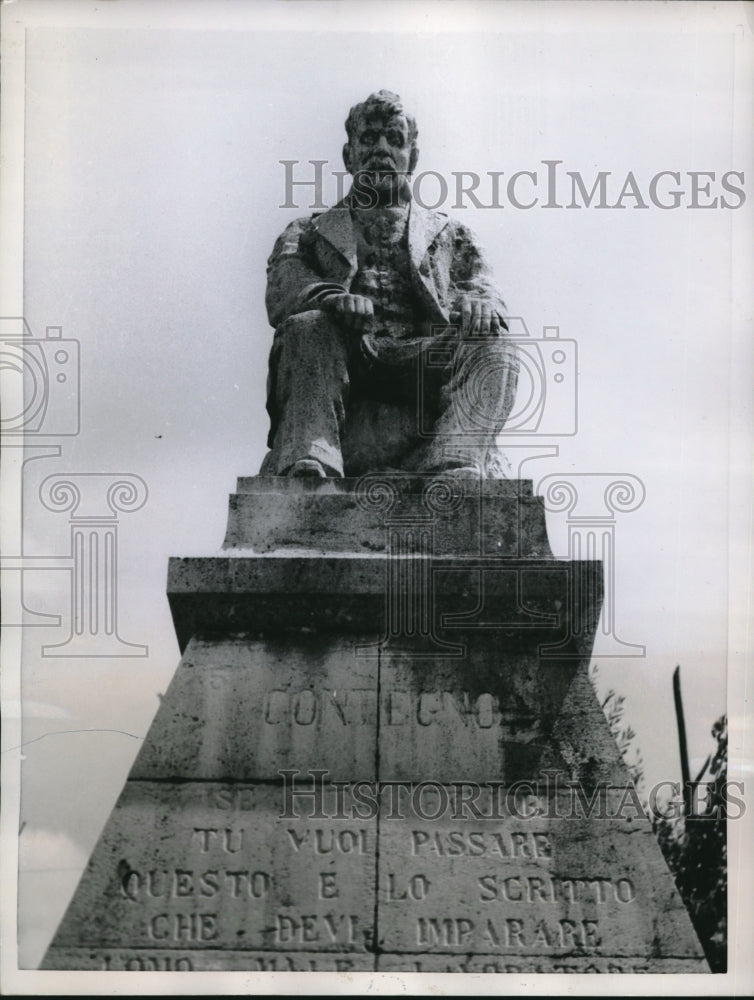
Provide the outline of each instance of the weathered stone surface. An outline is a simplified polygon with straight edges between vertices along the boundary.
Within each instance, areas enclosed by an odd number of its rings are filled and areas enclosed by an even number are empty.
[[[383,779],[445,782],[460,781],[511,781],[535,775],[578,662],[540,663],[536,644],[507,643],[493,630],[477,631],[453,633],[463,651],[462,655],[416,659],[407,653],[391,653],[389,646],[380,660],[381,715],[379,737],[380,772]]]
[[[329,633],[212,640],[193,638],[181,662],[130,774],[137,779],[279,780],[281,769],[326,769],[329,780],[376,780],[378,755],[382,780],[483,781],[529,778],[545,765],[589,781],[613,779],[618,759],[611,740],[597,762],[593,759],[585,721],[594,698],[588,683],[582,699],[574,701],[572,680],[577,662],[537,662],[536,651],[508,650],[485,632],[461,633],[463,656],[418,658],[378,647],[373,637],[337,637]],[[567,692],[572,713],[583,725],[564,735],[562,752],[550,734]],[[210,722],[215,718],[224,719],[222,728]]]
[[[350,796],[343,798],[348,820],[325,817],[313,821],[281,818],[285,805],[281,785],[238,785],[214,782],[161,783],[129,780],[95,849],[80,886],[55,938],[54,949],[80,947],[83,941],[107,949],[153,949],[186,952],[223,949],[344,952],[363,952],[370,949],[375,900],[376,821],[352,818]]]
[[[275,501],[321,512],[318,531],[300,533],[291,549],[272,531],[267,552],[230,548],[219,558],[170,561],[169,593],[183,658],[45,961],[45,968],[534,972],[706,971],[702,953],[588,679],[589,656],[601,605],[601,565],[521,555],[491,555],[487,543],[520,519],[511,511],[531,499],[525,487],[495,485],[511,509],[477,520],[461,551],[436,555],[418,519],[427,492],[393,491],[390,502],[398,514],[380,550],[355,552],[348,547],[360,531],[377,540],[380,518],[356,505],[350,484],[293,487],[270,480],[251,497],[271,519]],[[337,509],[344,517],[337,554],[320,554],[321,532],[336,531]],[[565,818],[563,783],[576,783],[576,812]],[[254,544],[264,548],[263,531],[253,525]]]
[[[584,665],[575,674],[539,763],[540,770],[553,768],[565,774],[570,780],[577,781],[586,789],[601,783],[625,787],[629,782],[628,772],[607,724]]]
[[[637,809],[638,800],[623,788],[604,789],[591,803],[574,789],[549,796],[531,794],[514,796],[511,789],[484,790],[477,803],[481,815],[472,817],[467,803],[459,814],[453,789],[432,787],[412,801],[413,815],[404,822],[382,822],[380,832],[380,908],[379,941],[381,950],[505,956],[650,956],[699,957],[698,943],[688,932],[688,917],[647,820]],[[494,812],[503,818],[485,818]]]
[[[275,972],[366,972],[375,970],[375,958],[374,954],[346,953],[226,950],[216,951],[145,949],[70,948],[56,947],[47,952],[46,967],[52,969],[151,972],[232,971]]]
[[[377,691],[377,661],[353,656],[358,637],[329,634],[273,635],[262,638],[228,638],[212,641],[193,639],[184,655],[131,772],[131,778],[163,780],[280,780],[279,770],[287,768],[324,768],[332,780],[372,780],[376,777]]]
[[[361,479],[319,479],[293,480],[283,477],[247,477],[238,479],[237,493],[230,496],[228,524],[223,548],[259,553],[310,550],[326,553],[347,552],[387,552],[391,546],[391,529],[431,526],[432,555],[452,554],[491,557],[550,558],[542,497],[534,497],[530,480],[457,479],[392,473],[366,476]]]
[[[46,964],[49,969],[70,970],[187,972],[194,971],[313,972],[368,972],[508,974],[548,973],[553,974],[647,974],[654,973],[675,974],[708,971],[704,960],[667,958],[629,959],[622,956],[513,957],[392,953],[367,954],[351,953],[330,954],[325,952],[311,953],[237,951],[224,950],[220,952],[147,949],[141,950],[74,948],[55,948],[48,952]]]
[[[455,630],[473,628],[494,630],[510,644],[525,642],[553,648],[552,656],[563,658],[588,656],[601,605],[600,564],[594,561],[514,560],[485,561],[472,557],[432,557],[381,554],[354,556],[350,554],[326,557],[309,554],[292,556],[237,556],[170,559],[167,592],[181,651],[193,635],[205,632],[219,634],[295,630],[386,635],[389,627],[411,641],[411,623],[396,617],[404,607],[430,612],[437,634],[453,644]],[[590,582],[589,600],[579,600],[580,583],[586,574]],[[418,621],[412,634],[420,638]],[[404,602],[394,603],[401,592]],[[584,626],[573,627],[583,619]]]
[[[579,956],[573,955],[557,958],[543,956],[531,957],[496,957],[488,955],[449,955],[419,954],[415,955],[383,953],[376,956],[376,970],[387,972],[501,974],[660,974],[704,973],[709,971],[705,960],[700,957],[678,959],[670,957],[628,958],[621,956]]]

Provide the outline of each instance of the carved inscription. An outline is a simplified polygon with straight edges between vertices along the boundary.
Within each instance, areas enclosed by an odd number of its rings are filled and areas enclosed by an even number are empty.
[[[382,824],[380,898],[391,918],[385,922],[385,951],[483,954],[508,953],[522,955],[560,956],[572,953],[599,955],[611,942],[615,928],[631,928],[641,892],[637,874],[615,863],[618,845],[613,838],[626,829],[617,823],[604,823],[604,854],[593,848],[583,854],[579,837],[584,825],[574,820],[551,820],[532,810],[528,821],[511,817],[496,820],[476,818],[459,824],[442,818],[433,823],[419,820],[415,814],[406,825]]]
[[[490,857],[499,860],[536,859],[552,859],[552,845],[548,832],[540,831],[496,829],[484,830],[447,830],[413,829],[411,833],[411,852],[413,856],[422,857]]]
[[[372,968],[372,957],[320,954],[315,956],[278,953],[259,953],[245,955],[225,967],[253,971],[337,971],[366,971]]]
[[[491,693],[482,693],[476,696],[467,692],[421,692],[417,694],[409,691],[390,689],[383,698],[383,719],[387,726],[399,726],[415,722],[421,727],[458,725],[488,729],[500,722],[501,714],[499,699]]]
[[[479,898],[483,903],[495,900],[507,903],[593,903],[598,905],[613,901],[625,904],[633,901],[636,893],[633,883],[627,878],[612,879],[608,878],[555,878],[532,876],[502,876],[497,873],[478,877]]]
[[[427,898],[432,881],[424,874],[415,874],[407,878],[402,879],[393,874],[387,874],[387,880],[385,898],[387,902],[403,901],[410,899],[418,901]]]
[[[84,908],[78,917],[88,935],[110,954],[119,949],[134,949],[133,969],[149,955],[159,956],[164,970],[176,969],[164,963],[182,956],[236,952],[360,952],[364,955],[374,916],[376,821],[344,821],[327,816],[320,820],[281,819],[281,786],[274,784],[227,785],[189,782],[166,790],[163,785],[139,782],[128,786],[118,816],[120,827],[110,830],[94,876],[93,895],[108,897],[107,924],[96,923],[92,907]],[[344,814],[351,810],[352,798],[347,790],[339,789]],[[134,847],[133,831],[140,826],[144,831]]]
[[[389,726],[401,726],[415,723],[422,727],[442,727],[450,725],[488,729],[500,724],[506,717],[497,695],[487,692],[475,694],[465,691],[432,691],[416,692],[392,688],[384,693],[381,700],[381,716],[383,724]],[[349,688],[333,690],[304,688],[300,690],[273,689],[266,692],[263,701],[262,719],[270,726],[285,725],[303,727],[315,725],[365,725],[375,716],[376,696],[374,689]]]
[[[323,913],[277,913],[275,920],[274,947],[297,945],[304,947],[355,946],[363,942],[370,936],[371,928],[356,914],[330,911]],[[297,855],[302,852],[315,858],[320,858],[334,864],[339,857],[354,855],[372,857],[374,849],[371,832],[364,828],[327,828],[317,827],[298,829],[288,826],[286,833],[292,851]],[[337,901],[342,898],[341,889],[342,873],[337,868],[318,872],[316,898],[322,901]],[[305,895],[299,894],[300,901],[305,903]]]
[[[155,914],[148,922],[148,937],[155,942],[163,942],[208,943],[214,941],[218,938],[218,917],[216,913],[185,913],[176,912]]]
[[[289,827],[286,831],[295,852],[308,849],[313,853],[318,855],[358,853],[364,855],[369,854],[369,846],[368,831],[364,829],[324,829],[318,828],[298,830]]]
[[[359,916],[329,913],[315,914],[277,914],[274,939],[275,945],[289,946],[293,944],[304,945],[357,945],[362,938]]]
[[[190,956],[178,956],[167,954],[159,955],[118,953],[114,954],[107,953],[102,955],[100,967],[104,970],[175,972],[194,970],[194,964]]]
[[[315,954],[351,953],[357,964],[370,955],[404,953],[407,962],[430,955],[456,963],[471,955],[504,965],[557,960],[608,959],[619,939],[626,955],[647,955],[644,902],[651,892],[647,874],[631,859],[636,826],[624,820],[603,820],[596,837],[593,820],[559,817],[568,810],[525,808],[480,815],[472,809],[445,808],[430,820],[409,795],[400,804],[380,802],[380,822],[354,818],[355,795],[342,783],[329,784],[331,806],[321,818],[282,817],[281,785],[228,786],[189,782],[166,793],[163,787],[142,782],[129,789],[121,816],[130,829],[155,815],[138,854],[131,854],[123,832],[109,833],[94,889],[112,899],[110,925],[95,927],[102,955],[120,954],[128,968],[173,971],[212,967],[213,955],[261,956],[245,968],[291,968],[283,963],[265,966],[265,953],[300,954],[303,969]],[[379,916],[379,942],[375,940],[375,906]],[[434,791],[453,789],[433,781]]]
[[[313,690],[306,688],[298,691],[275,689],[266,692],[264,696],[262,717],[268,725],[286,724],[305,727],[315,724],[365,725],[375,716],[376,694],[373,689]]]
[[[269,872],[259,871],[217,869],[198,871],[188,869],[160,870],[153,869],[145,872],[130,870],[121,883],[121,895],[134,902],[150,899],[163,899],[168,900],[185,898],[210,899],[219,895],[236,899],[240,897],[258,899],[267,896],[273,883],[273,877]]]
[[[244,828],[236,829],[228,828],[220,829],[212,827],[195,827],[193,833],[195,839],[199,841],[201,853],[208,853],[213,846],[217,847],[226,853],[233,854],[240,852],[243,848]]]
[[[395,970],[417,972],[524,974],[536,973],[605,974],[629,973],[640,974],[677,970],[663,967],[663,960],[654,960],[651,964],[639,958],[603,958],[592,956],[560,958],[540,958],[524,959],[498,958],[488,955],[465,956],[425,955],[420,956],[391,954],[380,956],[377,967],[381,970]]]
[[[227,943],[227,932],[221,928],[221,915],[233,901],[251,904],[245,915],[253,914],[256,903],[262,923],[260,943],[273,948],[346,948],[363,945],[367,929],[360,914],[335,910],[351,887],[350,873],[332,867],[336,859],[370,854],[370,832],[363,828],[314,827],[298,829],[294,826],[281,827],[277,835],[282,849],[279,870],[240,865],[244,858],[256,854],[253,833],[244,827],[195,826],[190,835],[190,855],[206,864],[190,867],[138,869],[121,866],[119,892],[123,899],[136,905],[162,903],[164,908],[146,917],[146,938],[161,947]],[[297,879],[285,857],[302,854],[322,860],[326,867],[318,871],[307,860]],[[129,960],[129,968],[150,968],[139,957]],[[320,900],[322,912],[305,912],[300,909]],[[206,862],[228,857],[227,863],[208,867]]]
[[[99,953],[90,949],[81,949],[57,956],[56,968],[100,969],[106,971],[134,971],[171,972],[217,970],[235,970],[269,972],[280,971],[350,971],[371,970],[375,961],[372,956],[354,954],[290,952],[224,950],[220,953],[213,951],[188,953],[177,951],[108,951]]]
[[[424,947],[457,948],[480,952],[531,947],[538,950],[561,949],[586,949],[598,947],[601,942],[597,921],[591,920],[576,921],[565,919],[549,924],[543,920],[508,918],[497,920],[489,919],[481,922],[465,917],[418,917],[416,923],[416,945]]]

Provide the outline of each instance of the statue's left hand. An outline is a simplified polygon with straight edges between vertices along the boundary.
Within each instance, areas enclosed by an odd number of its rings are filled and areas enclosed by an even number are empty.
[[[450,317],[452,323],[460,324],[462,335],[467,335],[481,337],[498,337],[502,334],[504,327],[496,308],[486,299],[470,296],[464,296],[457,301]]]

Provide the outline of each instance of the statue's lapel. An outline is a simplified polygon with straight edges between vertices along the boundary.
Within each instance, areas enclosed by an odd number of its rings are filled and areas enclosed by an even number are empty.
[[[420,273],[420,265],[430,247],[436,238],[448,223],[448,217],[428,210],[420,206],[416,201],[412,201],[409,216],[409,249],[412,265]]]
[[[322,237],[329,242],[348,263],[351,272],[355,272],[357,268],[357,244],[349,208],[340,203],[317,218],[314,222],[314,226]]]
[[[421,264],[438,235],[449,222],[447,216],[424,209],[414,201],[411,205],[409,216],[409,252],[412,270],[432,300],[442,311],[437,290],[434,285],[432,277],[432,269],[421,270]],[[351,276],[356,273],[358,267],[356,238],[349,207],[344,201],[315,218],[314,225],[320,236],[330,244],[342,258]]]
[[[438,311],[438,315],[447,322],[447,316],[441,300],[442,297],[434,282],[434,268],[421,268],[422,262],[439,234],[449,222],[448,217],[425,209],[413,201],[411,205],[409,219],[409,252],[414,279],[419,281],[420,286],[429,297],[429,301]]]

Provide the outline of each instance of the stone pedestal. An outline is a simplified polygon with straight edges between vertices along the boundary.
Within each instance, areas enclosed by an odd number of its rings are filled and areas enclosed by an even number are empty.
[[[170,560],[168,592],[183,658],[42,966],[49,969],[577,972],[707,972],[702,952],[588,681],[588,665],[602,599],[602,564],[556,560],[549,549],[542,504],[527,481],[458,481],[448,478],[367,476],[357,481],[241,479],[232,501],[223,553],[216,557]]]

